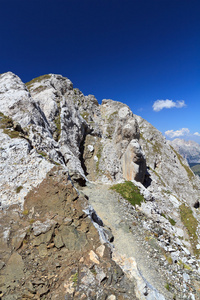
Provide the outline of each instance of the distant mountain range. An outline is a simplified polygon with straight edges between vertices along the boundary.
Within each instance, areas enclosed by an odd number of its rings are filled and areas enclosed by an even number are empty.
[[[193,172],[200,177],[200,164],[190,164],[190,166]]]
[[[178,138],[170,142],[171,144],[175,149],[177,151],[187,160],[192,170],[196,175],[200,176],[200,144],[197,143],[193,141],[186,141],[182,139],[178,139]]]
[[[200,144],[197,143],[193,141],[186,141],[182,139],[178,139],[178,138],[171,141],[171,144],[175,149],[177,151],[187,160],[189,164],[196,164],[200,163]]]

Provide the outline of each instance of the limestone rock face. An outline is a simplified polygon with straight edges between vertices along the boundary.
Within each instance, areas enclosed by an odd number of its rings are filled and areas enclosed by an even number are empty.
[[[171,146],[170,142],[165,139],[160,132],[149,123],[140,117],[136,116],[140,127],[141,134],[140,139],[140,143],[145,153],[147,166],[149,175],[146,179],[147,180],[146,185],[150,187],[148,189],[152,191],[156,191],[158,197],[161,197],[161,194],[166,192],[171,193],[178,199],[182,199],[184,202],[189,203],[192,207],[196,201],[199,201],[200,196],[199,181],[198,177],[194,175],[187,162],[182,156],[177,153],[175,149]],[[149,180],[152,182],[148,182],[148,178],[152,178]],[[158,190],[158,186],[160,187]]]
[[[70,80],[59,75],[50,74],[39,77],[24,85],[18,77],[12,73],[8,72],[0,76],[0,93],[1,112],[5,115],[10,117],[21,126],[26,133],[30,144],[40,152],[44,153],[52,160],[67,166],[72,177],[76,174],[83,179],[89,173],[88,179],[99,180],[105,182],[109,182],[124,179],[134,179],[143,182],[145,171],[145,159],[142,151],[138,143],[139,133],[137,122],[129,108],[125,104],[110,100],[103,100],[101,107],[93,95],[85,96],[77,89],[74,89]],[[132,160],[127,171],[124,162],[127,158]],[[134,140],[134,146],[132,148],[130,142]]]
[[[130,181],[135,179],[135,180],[143,183],[145,175],[146,169],[146,163],[142,154],[141,148],[137,140],[132,140],[129,144],[124,154],[122,159],[123,165],[123,177]]]
[[[88,178],[92,180],[99,180],[105,182],[110,182],[118,181],[123,179],[130,180],[134,179],[143,182],[146,170],[145,165],[145,158],[139,143],[139,130],[137,122],[130,109],[126,105],[116,101],[110,100],[103,100],[99,110],[100,110],[99,114],[102,118],[97,120],[100,130],[100,136],[93,136],[92,133],[86,136],[84,151],[84,156],[86,169],[89,174]],[[126,164],[127,159],[130,159],[128,167]]]
[[[54,166],[51,162],[47,161],[43,156],[36,152],[36,150],[31,148],[30,144],[27,140],[20,138],[11,138],[0,129],[0,142],[1,146],[0,153],[0,176],[1,188],[0,190],[1,206],[5,208],[12,204],[17,203],[23,206],[24,201],[24,197],[32,188],[36,186],[46,177],[46,173]]]
[[[44,127],[48,131],[49,129],[48,124],[41,111],[40,107],[36,105],[36,104],[32,99],[29,92],[18,76],[10,72],[0,75],[0,99],[1,111],[4,115],[12,117],[13,120],[19,123],[22,127],[26,127],[31,124],[32,124]]]

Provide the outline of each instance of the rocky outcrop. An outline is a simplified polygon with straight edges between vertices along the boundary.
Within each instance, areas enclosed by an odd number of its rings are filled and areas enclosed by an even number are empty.
[[[101,120],[99,128],[101,129],[100,136],[87,135],[84,146],[84,160],[89,180],[98,180],[104,182],[112,182],[121,180],[124,178],[128,180],[134,179],[143,182],[145,171],[145,159],[141,148],[138,142],[139,136],[139,132],[137,123],[130,109],[124,104],[111,100],[103,100],[100,109]],[[129,157],[131,158],[131,164],[127,167],[126,162]],[[133,151],[137,149],[137,151]]]
[[[8,299],[92,299],[98,295],[98,299],[109,299],[110,296],[116,298],[115,294],[122,299],[137,299],[134,295],[134,283],[129,280],[120,268],[111,258],[111,249],[106,245],[100,243],[98,231],[94,226],[91,219],[84,211],[88,206],[86,198],[79,195],[73,186],[66,173],[61,167],[54,167],[47,175],[38,187],[29,192],[25,199],[24,210],[20,212],[19,207],[13,205],[6,211],[1,211],[0,221],[1,223],[0,240],[1,244],[0,251],[1,258],[0,275],[1,299]]]
[[[180,200],[180,204],[182,201],[192,206],[193,206],[196,201],[199,201],[200,194],[199,185],[199,180],[190,169],[188,164],[186,160],[180,155],[176,151],[167,140],[163,137],[161,133],[149,123],[140,117],[136,115],[140,128],[140,143],[145,153],[147,165],[146,183],[145,184],[148,188],[149,191],[155,192],[154,195],[157,198],[165,198],[165,194],[173,194],[173,196]]]
[[[135,179],[143,182],[145,171],[145,159],[138,142],[139,136],[139,131],[136,119],[128,107],[121,103],[110,100],[104,100],[101,106],[100,106],[94,96],[84,96],[78,89],[74,89],[70,80],[59,75],[50,74],[39,77],[24,85],[18,77],[12,73],[8,72],[0,76],[0,93],[1,113],[5,116],[10,118],[23,132],[23,137],[28,141],[29,145],[42,155],[47,157],[50,161],[55,162],[67,167],[70,175],[80,182],[86,180],[86,175],[88,175],[88,179],[109,182],[125,179]],[[126,159],[131,159],[132,161],[127,168]]]
[[[70,80],[59,75],[49,74],[34,79],[25,85],[15,74],[9,72],[0,75],[0,160],[1,166],[0,183],[1,213],[0,220],[0,298],[7,299],[108,299],[194,299],[199,297],[200,268],[198,259],[200,252],[199,232],[200,216],[198,211],[200,194],[198,177],[194,175],[186,161],[154,127],[142,118],[133,114],[128,106],[122,103],[105,98],[100,106],[93,95],[84,96],[82,92],[74,88]],[[133,206],[120,196],[109,192],[108,187],[112,184],[126,181],[132,181],[143,196],[143,200],[140,204]],[[145,264],[141,261],[143,257],[149,257]],[[133,257],[131,252],[134,248],[138,250]],[[99,202],[95,212],[92,205]],[[126,243],[126,236],[131,239]],[[159,282],[159,275],[164,279]]]

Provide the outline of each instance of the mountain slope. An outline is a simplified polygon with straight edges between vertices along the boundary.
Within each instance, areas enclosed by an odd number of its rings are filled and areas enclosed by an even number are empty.
[[[133,114],[127,105],[105,98],[100,106],[93,95],[85,96],[78,89],[74,89],[70,80],[59,75],[49,74],[34,79],[25,85],[14,73],[0,74],[0,130],[1,150],[0,154],[1,170],[1,228],[0,235],[1,245],[0,285],[3,299],[19,299],[43,299],[120,299],[194,299],[199,297],[199,289],[200,275],[198,258],[200,253],[199,232],[200,217],[198,208],[200,195],[199,178],[192,172],[187,163],[154,127],[140,117]],[[131,181],[140,191],[144,200],[140,205],[133,206],[121,196],[107,189],[117,182],[123,188],[124,181]],[[141,256],[132,250],[128,251],[128,247],[143,248],[140,252],[148,256],[148,265],[142,264]],[[123,232],[131,240],[127,243],[119,233]],[[15,264],[19,264],[19,269],[13,273]],[[114,243],[110,230],[114,232]]]

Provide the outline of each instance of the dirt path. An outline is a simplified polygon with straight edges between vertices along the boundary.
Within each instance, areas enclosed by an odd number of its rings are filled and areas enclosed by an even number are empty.
[[[149,258],[149,254],[143,246],[144,240],[144,236],[142,236],[140,232],[134,234],[130,232],[129,227],[124,218],[124,214],[122,212],[122,205],[119,200],[118,194],[110,190],[108,185],[93,184],[89,183],[88,186],[84,187],[83,191],[89,198],[89,202],[93,207],[98,215],[102,220],[104,224],[111,229],[114,236],[114,240],[113,244],[117,252],[129,258],[134,257],[141,275],[147,284],[149,288],[155,290],[155,294],[159,291],[159,296],[151,299],[163,299],[162,295],[164,295],[166,299],[172,299],[165,287],[166,281],[162,278],[164,274],[160,274],[154,262]]]

